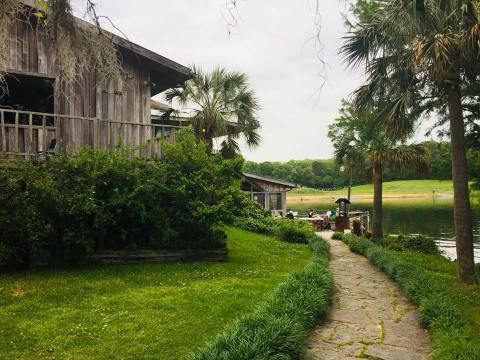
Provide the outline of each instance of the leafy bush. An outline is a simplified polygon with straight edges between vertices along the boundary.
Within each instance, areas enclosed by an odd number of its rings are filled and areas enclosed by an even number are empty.
[[[313,252],[312,261],[301,271],[292,274],[263,302],[257,307],[253,313],[243,317],[228,327],[211,342],[190,357],[191,360],[198,360],[221,359],[226,360],[249,359],[294,359],[299,358],[305,341],[311,328],[315,325],[319,318],[326,315],[333,292],[333,283],[328,264],[329,249],[328,244],[325,240],[313,235],[310,245]]]
[[[264,210],[259,204],[249,199],[245,195],[241,207],[242,210],[237,213],[233,225],[245,230],[262,234],[269,234],[275,236],[283,241],[295,243],[308,243],[312,235],[315,237],[313,227],[306,221],[273,218],[269,212]]]
[[[287,219],[282,220],[278,221],[278,225],[275,231],[276,236],[283,241],[295,243],[308,243],[312,233],[315,237],[312,226],[306,221],[291,220]]]
[[[477,338],[477,334],[473,334],[457,306],[451,292],[447,287],[444,280],[441,276],[435,276],[418,266],[398,258],[393,251],[383,248],[369,240],[352,235],[342,234],[342,238],[352,251],[365,255],[371,262],[379,267],[401,286],[413,302],[418,305],[422,323],[432,331],[435,347],[434,358],[439,359],[449,359],[472,360],[480,359],[480,343]]]
[[[225,237],[219,226],[232,219],[240,197],[240,179],[241,159],[224,160],[218,156],[207,156],[205,144],[196,144],[194,136],[188,131],[179,134],[177,144],[165,146],[163,160],[137,158],[131,151],[119,149],[109,153],[84,147],[77,156],[56,156],[42,162],[16,161],[5,167],[0,174],[0,202],[9,206],[0,206],[0,265],[27,265],[32,261],[36,263],[59,264],[74,264],[88,259],[92,253],[98,250],[139,249],[202,249],[225,247]]]
[[[272,217],[261,220],[254,218],[236,218],[233,223],[233,225],[244,230],[261,234],[272,234],[277,225],[276,220]]]
[[[422,253],[427,254],[439,254],[440,252],[434,240],[431,238],[426,237],[422,235],[418,235],[408,236],[401,235],[399,236],[387,236],[381,239],[373,239],[372,241],[379,245],[392,250],[399,251],[413,251]]]
[[[343,235],[343,233],[335,232],[334,235],[333,233],[331,238],[335,240],[341,240]]]
[[[243,193],[241,199],[240,198],[238,209],[233,222],[233,225],[247,231],[249,231],[261,234],[273,234],[278,224],[268,211],[267,211],[256,202],[251,200]]]
[[[403,242],[403,248],[406,250],[417,251],[426,254],[438,254],[439,252],[438,246],[432,238],[429,238],[422,235],[416,235],[412,236],[404,237]]]

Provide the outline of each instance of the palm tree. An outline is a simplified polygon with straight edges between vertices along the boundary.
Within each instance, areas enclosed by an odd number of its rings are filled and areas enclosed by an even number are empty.
[[[427,148],[422,145],[412,144],[408,145],[399,141],[389,139],[382,130],[378,129],[375,121],[378,111],[371,108],[361,113],[355,111],[351,105],[344,102],[341,111],[341,115],[334,124],[330,126],[329,136],[334,145],[336,156],[351,156],[356,158],[356,163],[361,164],[368,161],[370,165],[367,172],[373,183],[374,191],[372,227],[372,235],[376,238],[383,238],[383,204],[382,193],[384,168],[389,167],[398,171],[403,171],[415,169],[421,171],[428,169],[430,158]]]
[[[348,193],[347,197],[350,202],[351,199],[351,193],[353,178],[353,173],[355,169],[362,169],[364,166],[364,153],[362,145],[356,137],[355,134],[355,124],[352,120],[353,114],[353,110],[350,104],[343,100],[340,112],[341,116],[336,119],[336,123],[329,126],[328,136],[332,140],[334,147],[334,158],[337,165],[345,167],[349,181],[348,186]],[[339,131],[342,125],[347,125],[347,127]]]
[[[405,138],[414,130],[414,121],[426,108],[425,104],[435,103],[439,106],[447,105],[450,128],[453,176],[456,238],[459,280],[465,283],[476,284],[470,202],[467,173],[467,162],[465,144],[465,128],[462,110],[462,88],[475,81],[480,71],[479,61],[480,57],[480,8],[478,0],[374,0],[378,11],[359,21],[347,37],[341,50],[350,67],[366,63],[367,83],[355,92],[355,106],[360,109],[373,103],[384,102],[383,110],[377,120],[392,138]]]
[[[215,138],[224,137],[221,147],[223,152],[231,155],[239,152],[238,139],[242,136],[250,147],[258,146],[261,140],[259,133],[260,125],[255,113],[259,110],[259,105],[254,93],[249,87],[247,75],[237,72],[230,72],[222,68],[217,68],[208,74],[194,66],[192,79],[177,88],[169,90],[166,94],[166,98],[171,104],[175,101],[184,108],[179,112],[187,113],[192,123],[198,141],[205,141],[207,145],[207,151],[211,154],[214,149],[213,142]]]

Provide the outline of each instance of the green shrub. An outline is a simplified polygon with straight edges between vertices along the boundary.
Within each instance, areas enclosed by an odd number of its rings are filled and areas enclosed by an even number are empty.
[[[2,169],[0,176],[0,229],[0,265],[27,265],[31,262],[51,264],[73,264],[85,261],[97,250],[146,249],[204,249],[225,247],[225,236],[220,228],[223,223],[232,219],[241,196],[239,175],[242,164],[241,158],[224,160],[219,156],[208,156],[204,144],[197,144],[192,132],[186,131],[179,134],[177,144],[164,146],[164,159],[140,159],[131,152],[120,148],[109,153],[84,147],[76,156],[55,156],[46,161],[16,161]]]
[[[275,234],[280,240],[288,242],[297,243],[308,243],[310,238],[313,233],[314,236],[314,231],[311,225],[306,221],[284,219],[278,221],[278,225],[275,230]]]
[[[381,239],[372,239],[373,242],[386,248],[397,251],[413,251],[422,253],[427,254],[439,254],[440,252],[434,240],[431,238],[426,237],[422,235],[416,235],[410,236],[401,235],[397,236],[387,236]]]
[[[325,240],[313,235],[310,243],[313,253],[312,261],[301,271],[292,274],[263,302],[257,307],[253,313],[243,317],[230,325],[213,340],[197,352],[190,356],[191,360],[215,360],[220,359],[227,360],[250,359],[299,359],[305,341],[311,328],[315,325],[318,319],[326,315],[333,292],[333,283],[328,264],[329,249],[328,244]]]
[[[237,212],[233,221],[233,225],[247,231],[249,231],[261,234],[273,234],[278,223],[271,215],[271,214],[258,204],[257,202],[253,201],[244,194],[238,201]]]
[[[352,251],[365,255],[372,263],[378,266],[383,270],[402,287],[412,301],[419,306],[421,322],[432,331],[435,346],[434,359],[454,359],[475,360],[480,359],[480,342],[471,331],[458,308],[452,295],[441,276],[434,276],[422,268],[406,261],[399,259],[393,251],[382,247],[369,240],[352,235],[342,234],[342,238]]]
[[[343,233],[335,232],[334,235],[333,233],[331,238],[335,240],[341,240],[342,238]]]
[[[439,252],[438,246],[432,238],[429,238],[422,235],[416,235],[414,236],[410,236],[404,237],[403,244],[402,244],[404,249],[407,250],[420,252],[426,254],[438,254]]]
[[[264,219],[248,218],[236,218],[233,223],[233,225],[244,230],[261,234],[272,234],[277,225],[276,220],[272,217]]]

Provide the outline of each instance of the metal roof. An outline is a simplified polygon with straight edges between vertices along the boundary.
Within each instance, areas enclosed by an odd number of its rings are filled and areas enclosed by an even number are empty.
[[[258,180],[274,184],[282,185],[288,187],[293,188],[297,188],[302,186],[300,185],[282,180],[274,179],[244,172],[243,175],[247,180],[251,179],[256,180]]]

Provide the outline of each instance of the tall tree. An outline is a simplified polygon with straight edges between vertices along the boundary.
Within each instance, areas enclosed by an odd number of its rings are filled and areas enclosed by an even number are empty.
[[[366,158],[365,163],[369,164],[367,171],[369,176],[372,180],[374,189],[372,229],[372,233],[375,238],[383,238],[383,204],[382,193],[385,168],[389,167],[397,171],[404,171],[414,169],[418,171],[426,171],[430,158],[427,148],[422,145],[412,144],[406,144],[386,137],[384,132],[377,128],[375,120],[378,112],[371,108],[360,113],[356,112],[350,104],[344,102],[340,117],[330,127],[329,136],[334,145],[335,153],[343,154],[345,148],[355,152]]]
[[[369,82],[356,91],[355,103],[358,109],[378,101],[385,103],[378,120],[392,138],[402,138],[411,133],[414,127],[414,119],[425,109],[425,103],[434,99],[439,105],[445,104],[448,110],[449,128],[451,140],[452,167],[454,190],[454,210],[459,280],[468,284],[476,283],[474,260],[473,240],[465,142],[465,128],[462,103],[462,89],[476,81],[480,70],[478,63],[480,56],[480,2],[476,0],[371,0],[378,6],[377,11],[357,23],[346,38],[341,51],[349,65],[354,66],[365,63]]]
[[[224,138],[221,144],[221,152],[231,155],[239,152],[238,140],[242,136],[250,147],[258,146],[261,140],[259,133],[260,123],[255,115],[259,108],[259,104],[254,92],[249,86],[248,80],[245,74],[216,67],[212,72],[206,72],[194,67],[192,79],[178,87],[170,90],[166,94],[166,99],[171,103],[176,102],[183,108],[173,113],[186,114],[191,120],[198,140],[207,142],[209,154],[213,152],[214,148],[213,139],[222,137]]]
[[[331,125],[329,128],[328,137],[333,140],[334,148],[334,158],[337,165],[345,167],[348,179],[348,193],[347,197],[350,202],[351,199],[351,193],[354,169],[362,169],[364,165],[364,150],[361,144],[355,135],[354,123],[351,122],[352,112],[352,106],[345,101],[343,101],[339,119],[337,119],[337,124]],[[345,124],[349,122],[350,121],[348,128],[351,131],[345,131],[337,132],[339,128],[338,124]]]

